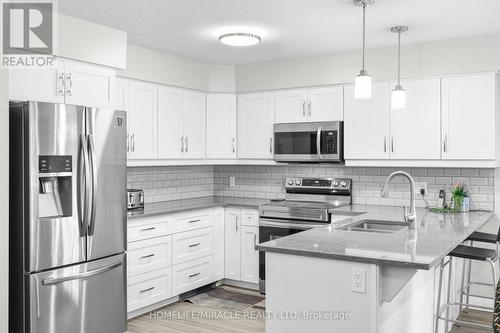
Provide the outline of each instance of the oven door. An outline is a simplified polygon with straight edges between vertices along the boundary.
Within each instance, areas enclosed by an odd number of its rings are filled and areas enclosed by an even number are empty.
[[[319,226],[316,224],[302,222],[272,219],[261,218],[259,224],[259,243],[262,243],[301,232]],[[261,251],[259,253],[259,291],[263,294],[265,294],[265,252]]]
[[[328,122],[320,123],[316,122],[314,123],[301,123],[279,124],[274,124],[274,160],[278,162],[343,162],[343,122]]]

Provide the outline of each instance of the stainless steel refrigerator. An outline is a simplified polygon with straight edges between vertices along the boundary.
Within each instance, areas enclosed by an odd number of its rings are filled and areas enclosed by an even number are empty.
[[[9,332],[20,333],[121,333],[126,331],[126,259],[126,112],[67,105],[36,102],[10,102],[10,221]]]

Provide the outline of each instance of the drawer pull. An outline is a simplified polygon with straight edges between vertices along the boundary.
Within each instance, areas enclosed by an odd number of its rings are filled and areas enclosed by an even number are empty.
[[[195,219],[197,220],[190,220],[189,223],[196,223],[202,221],[199,219]]]
[[[150,258],[155,256],[154,252],[153,254],[146,255],[141,257],[141,259],[143,259]]]
[[[141,230],[140,232],[143,232],[155,230],[155,227],[149,227],[151,228],[146,228]]]
[[[189,245],[189,249],[190,248],[196,247],[202,244],[200,243],[197,243]]]
[[[190,279],[200,275],[202,273],[197,273],[189,275],[189,277]]]
[[[153,286],[151,287],[140,291],[141,294],[154,290],[156,288]]]

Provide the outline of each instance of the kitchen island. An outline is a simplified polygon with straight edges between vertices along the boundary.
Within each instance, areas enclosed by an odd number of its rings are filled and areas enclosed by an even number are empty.
[[[417,210],[417,229],[409,229],[404,225],[402,207],[388,207],[361,205],[352,205],[334,210],[333,215],[351,216],[346,220],[342,220],[329,226],[316,228],[286,237],[259,244],[256,249],[266,252],[266,308],[269,314],[267,321],[267,332],[351,332],[355,333],[432,332],[436,307],[439,264],[448,253],[491,219],[493,214],[489,212],[482,212],[451,214],[434,214],[421,209]],[[451,282],[452,297],[457,297],[460,287],[462,263],[457,261]]]

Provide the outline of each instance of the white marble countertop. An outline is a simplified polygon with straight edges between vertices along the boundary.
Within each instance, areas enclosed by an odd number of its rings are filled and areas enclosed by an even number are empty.
[[[448,214],[440,214],[428,212],[424,209],[417,209],[417,230],[411,230],[405,227],[392,233],[382,233],[342,230],[333,225],[311,229],[300,233],[259,244],[256,250],[303,256],[354,261],[384,265],[389,265],[427,270],[437,265],[440,261],[444,257],[471,234],[476,231],[492,218],[493,212],[479,212]],[[403,222],[403,207],[397,207],[362,205],[352,205],[334,210],[333,215],[358,215],[350,217],[349,224],[366,219]]]

